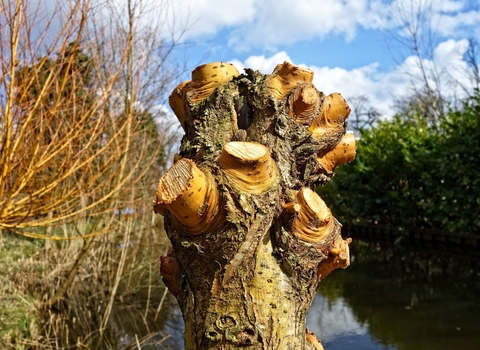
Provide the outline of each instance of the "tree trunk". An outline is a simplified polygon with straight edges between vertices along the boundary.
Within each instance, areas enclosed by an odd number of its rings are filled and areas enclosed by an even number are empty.
[[[355,155],[355,139],[350,135],[345,135],[346,122],[350,109],[339,93],[325,96],[312,85],[313,72],[286,62],[277,66],[272,74],[266,75],[248,69],[241,76],[231,64],[218,62],[197,67],[192,74],[192,80],[179,84],[170,97],[170,104],[186,132],[175,163],[160,181],[154,206],[155,212],[164,214],[166,231],[173,245],[167,256],[161,258],[160,270],[166,285],[178,301],[185,321],[185,349],[322,349],[320,342],[305,327],[306,316],[319,283],[334,269],[349,266],[348,240],[343,240],[340,234],[340,225],[314,189],[330,179],[336,166],[352,160]]]

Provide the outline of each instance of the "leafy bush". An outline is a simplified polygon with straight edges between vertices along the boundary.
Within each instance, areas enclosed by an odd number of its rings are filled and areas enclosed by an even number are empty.
[[[363,131],[357,145],[357,155],[354,161],[337,169],[333,178],[325,187],[318,189],[319,193],[331,207],[334,214],[343,222],[351,221],[358,224],[376,223],[410,227],[432,228],[463,233],[480,233],[480,140],[480,92],[478,91],[466,101],[461,110],[447,112],[436,126],[427,126],[426,121],[413,111],[405,116],[395,116],[393,120],[380,122],[376,128]]]

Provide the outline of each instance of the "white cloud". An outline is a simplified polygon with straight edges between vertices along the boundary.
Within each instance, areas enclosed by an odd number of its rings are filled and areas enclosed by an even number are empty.
[[[284,45],[321,38],[334,34],[342,35],[348,40],[353,40],[359,27],[370,29],[395,29],[406,19],[416,20],[412,9],[423,11],[433,30],[445,37],[456,35],[470,31],[480,26],[480,11],[467,0],[395,0],[391,1],[379,0],[325,0],[321,1],[305,0],[247,0],[243,1],[225,0],[175,0],[169,14],[171,23],[179,30],[188,23],[189,30],[183,35],[185,39],[190,38],[201,39],[218,32],[223,29],[228,29],[228,40],[230,48],[240,51],[255,48],[261,48],[273,52]]]
[[[228,1],[224,0],[177,0],[164,2],[167,9],[168,7],[170,26],[174,28],[177,33],[186,29],[188,29],[183,38],[200,38],[203,36],[213,34],[225,27],[229,27],[247,23],[254,17],[256,11],[254,6],[257,0]],[[148,0],[154,3],[157,0]]]
[[[386,115],[392,114],[393,96],[389,95],[388,90],[384,91],[382,80],[384,80],[382,74],[378,73],[378,64],[373,64],[349,70],[338,67],[325,67],[307,66],[314,71],[314,78],[313,82],[317,89],[327,94],[334,92],[340,92],[344,97],[349,98],[364,95],[369,96],[371,103],[383,113]],[[246,67],[258,70],[265,74],[271,73],[276,65],[285,61],[291,61],[287,53],[282,51],[269,57],[261,56],[253,56],[248,58],[243,62],[236,60],[232,61],[238,68],[242,67]],[[298,61],[292,63],[302,66],[306,66]],[[394,88],[390,86],[390,91]]]
[[[438,30],[438,33],[446,37],[451,36],[468,35],[470,36],[475,35],[472,30],[473,29],[477,30],[477,36],[478,34],[478,28],[480,25],[480,11],[468,11],[468,12],[448,14],[440,14],[438,21],[440,23],[436,29]]]
[[[322,38],[332,33],[343,35],[349,40],[354,38],[359,25],[368,28],[378,28],[383,22],[385,7],[380,0],[325,0],[321,1],[305,0],[245,0],[241,1],[227,0],[178,0],[170,3],[165,2],[162,9],[168,12],[170,26],[177,34],[187,28],[182,39],[201,39],[206,36],[214,34],[225,28],[231,29],[229,44],[232,48],[240,50],[255,47],[260,47],[272,50],[281,45],[293,43],[314,38]]]
[[[444,0],[442,4],[442,11],[445,12],[456,12],[460,11],[464,8],[466,7],[466,1],[462,0]]]
[[[434,53],[434,59],[438,67],[443,70],[447,70],[451,68],[450,64],[453,62],[458,62],[463,61],[463,57],[469,45],[468,40],[465,39],[457,41],[451,39],[441,43],[435,48]]]
[[[388,81],[383,75],[378,72],[378,64],[374,64],[369,65],[349,70],[338,67],[327,67],[307,66],[314,71],[314,78],[313,82],[317,89],[327,94],[334,92],[340,92],[346,99],[363,95],[370,97],[370,102],[385,115],[392,115],[393,96],[388,93],[395,87],[384,87]],[[237,60],[230,62],[239,67],[246,67],[259,70],[265,74],[271,73],[276,65],[285,61],[290,61],[287,53],[282,51],[269,57],[261,56],[255,56],[247,58],[243,63]],[[298,65],[306,66],[300,62],[291,62]],[[398,79],[395,79],[394,85],[398,84]],[[253,62],[253,65],[248,64]]]
[[[415,90],[419,88],[423,81],[420,60],[414,56],[406,57],[404,62],[389,72],[380,72],[378,63],[373,63],[368,65],[348,70],[340,67],[326,67],[308,66],[314,73],[314,84],[317,89],[327,94],[334,92],[339,92],[347,99],[364,95],[368,97],[371,105],[375,108],[385,117],[391,117],[395,112],[393,108],[395,100],[406,98]],[[438,74],[440,87],[449,98],[458,97],[465,97],[465,92],[461,85],[470,86],[466,72],[468,67],[463,59],[463,55],[467,47],[467,40],[448,40],[438,45],[434,51],[434,61],[428,60],[422,60],[423,68],[427,73],[431,86],[435,89],[435,82],[431,74],[435,69]],[[243,63],[237,60],[231,62],[240,68],[246,67],[257,69],[266,74],[271,73],[276,64],[291,60],[285,50],[269,57],[261,56],[254,56],[247,58]],[[298,65],[305,66],[300,62],[291,62]]]
[[[314,297],[310,311],[307,316],[306,324],[310,331],[312,331],[324,342],[334,341],[336,339],[347,336],[368,336],[368,324],[360,321],[348,303],[342,296],[335,299],[325,297],[321,293],[317,293]]]
[[[347,100],[364,95],[368,98],[371,105],[385,117],[394,115],[393,106],[394,99],[405,93],[405,83],[403,79],[399,79],[395,72],[385,74],[378,71],[378,64],[373,64],[349,70],[337,67],[332,68],[328,67],[310,67],[315,73],[314,81],[315,87],[326,94],[334,92],[340,92]]]
[[[242,72],[244,68],[250,68],[254,70],[258,70],[264,74],[272,73],[277,64],[282,63],[286,61],[291,61],[289,55],[284,51],[280,51],[272,56],[267,58],[263,55],[259,56],[251,56],[244,61],[246,62],[242,62],[238,60],[233,60],[229,62],[235,65],[240,72]]]
[[[257,46],[273,49],[277,46],[325,36],[331,33],[341,34],[350,39],[354,38],[358,21],[367,16],[368,8],[368,0],[352,0],[348,1],[328,0],[317,2],[306,0],[270,0],[256,2],[256,11],[255,16],[251,22],[238,28],[230,39],[229,43],[232,48],[239,48]]]
[[[314,71],[314,83],[317,88],[327,94],[334,92],[340,92],[346,96],[357,96],[363,94],[375,88],[372,79],[376,72],[378,64],[373,64],[349,70],[337,67],[332,68],[328,67],[317,67],[313,66],[309,67]]]
[[[395,0],[388,6],[388,10],[385,13],[389,29],[397,29],[401,33],[406,31],[407,24],[419,32],[430,30],[434,35],[445,38],[452,37],[458,38],[464,36],[478,35],[478,28],[480,25],[480,10],[478,4],[475,0]],[[473,31],[477,31],[476,35]]]

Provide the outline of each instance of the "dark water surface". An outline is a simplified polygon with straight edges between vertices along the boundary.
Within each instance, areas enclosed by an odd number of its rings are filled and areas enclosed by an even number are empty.
[[[382,349],[395,350],[457,350],[480,350],[480,261],[479,257],[427,252],[408,246],[383,245],[354,238],[351,248],[351,266],[347,269],[334,271],[323,281],[314,300],[307,319],[307,327],[321,339],[326,350],[378,350]],[[161,317],[163,325],[158,337],[151,340],[160,341],[166,334],[170,337],[161,343],[163,349],[183,349],[183,320],[173,297],[170,294]],[[131,343],[133,339],[133,332],[128,336],[124,336],[123,343]]]
[[[480,263],[478,258],[472,257],[458,258],[445,254],[429,253],[409,247],[388,246],[357,240],[352,243],[352,264],[348,269],[335,271],[323,281],[318,291],[307,319],[307,326],[322,340],[326,350],[349,349],[361,350],[392,349],[440,350],[453,349],[472,350],[480,348]]]

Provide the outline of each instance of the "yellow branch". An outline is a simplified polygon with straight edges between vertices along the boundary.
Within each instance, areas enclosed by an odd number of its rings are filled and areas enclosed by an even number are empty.
[[[15,89],[15,85],[17,61],[17,54],[19,40],[21,19],[23,14],[20,9],[24,1],[18,0],[16,6],[11,31],[10,50],[11,54],[10,81],[4,115],[5,121],[2,120],[3,137],[2,144],[2,152],[0,155],[0,162],[2,165],[2,171],[0,175],[0,198],[4,198],[6,187],[6,181],[7,175],[10,171],[11,153],[11,148],[12,128],[14,127],[13,118],[13,109]],[[3,209],[4,208],[0,208],[0,216]]]

